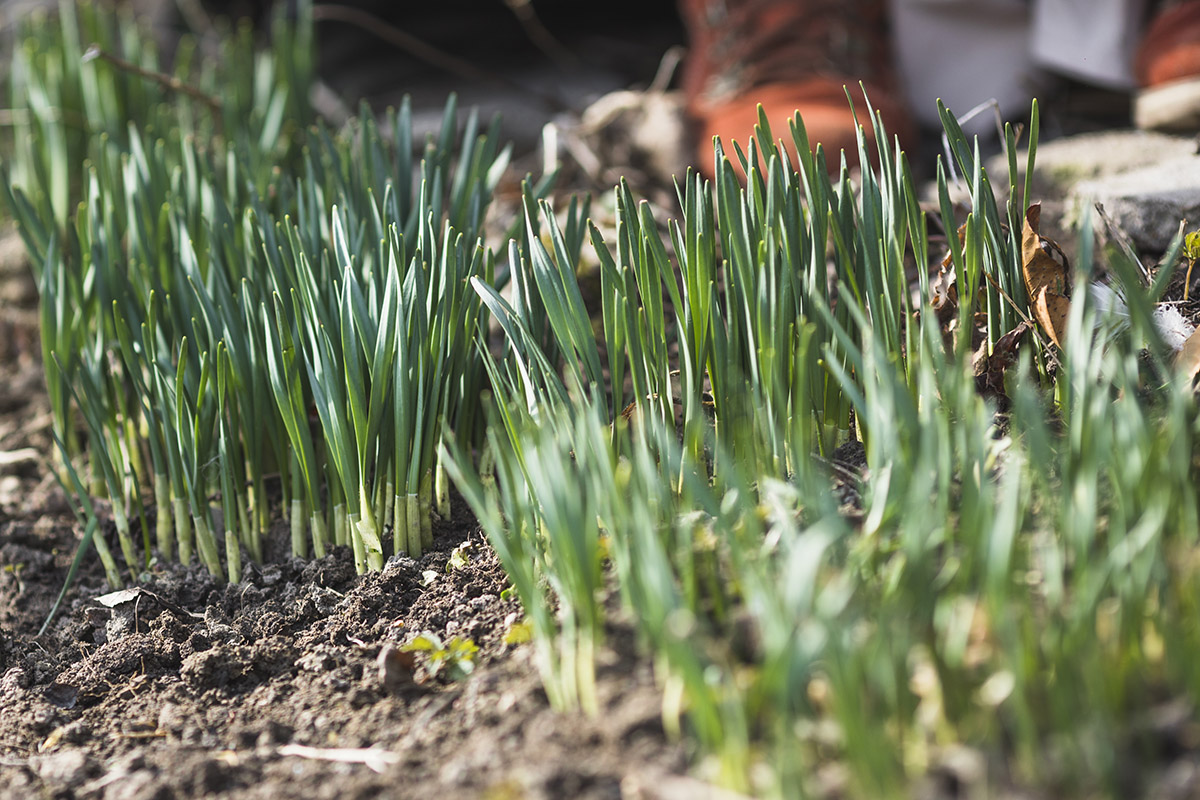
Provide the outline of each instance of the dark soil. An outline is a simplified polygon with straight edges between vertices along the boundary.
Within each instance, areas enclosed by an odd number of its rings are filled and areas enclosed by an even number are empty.
[[[505,599],[506,576],[461,502],[453,508],[453,522],[435,523],[436,549],[419,560],[393,558],[380,573],[358,576],[346,547],[318,561],[284,560],[249,567],[240,585],[222,585],[197,564],[158,563],[126,602],[113,602],[96,558],[86,559],[55,621],[43,636],[36,635],[66,578],[81,532],[44,461],[52,449],[37,343],[34,293],[24,270],[0,268],[0,798],[175,798],[206,796],[284,798],[423,797],[551,798],[698,797],[685,778],[686,753],[664,737],[652,671],[637,655],[629,631],[613,629],[599,667],[601,713],[595,718],[551,711],[534,666],[532,645],[505,645],[505,635],[522,614],[516,599]],[[392,648],[423,631],[472,639],[479,647],[476,672],[456,684],[428,674],[421,656],[411,665]],[[468,564],[447,570],[450,552],[465,543]]]

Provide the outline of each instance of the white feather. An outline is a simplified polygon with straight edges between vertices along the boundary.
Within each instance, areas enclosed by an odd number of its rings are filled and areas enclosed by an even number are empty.
[[[1129,325],[1129,313],[1125,302],[1119,290],[1110,285],[1096,282],[1089,285],[1089,290],[1094,304],[1097,310],[1097,325],[1106,326],[1113,332],[1121,330]],[[1177,353],[1196,329],[1180,312],[1176,305],[1171,303],[1161,303],[1156,306],[1153,313],[1153,320],[1158,331],[1164,340]]]

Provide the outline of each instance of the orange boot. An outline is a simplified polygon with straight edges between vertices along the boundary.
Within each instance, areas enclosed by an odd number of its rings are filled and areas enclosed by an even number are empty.
[[[1195,132],[1200,131],[1200,0],[1188,0],[1166,8],[1155,17],[1143,37],[1135,57],[1134,70],[1140,89],[1135,100],[1134,110],[1135,122],[1141,128]]]
[[[912,125],[895,81],[884,0],[680,0],[681,11],[689,34],[689,55],[683,71],[683,90],[697,133],[695,163],[704,175],[713,175],[712,137],[719,135],[736,168],[731,139],[745,147],[757,121],[757,104],[762,104],[775,136],[790,143],[787,121],[799,110],[812,146],[823,143],[832,169],[837,169],[839,150],[846,150],[849,161],[856,161],[855,125],[844,87],[849,88],[869,140],[873,136],[859,82],[864,82],[871,104],[881,112],[886,129],[905,138]]]

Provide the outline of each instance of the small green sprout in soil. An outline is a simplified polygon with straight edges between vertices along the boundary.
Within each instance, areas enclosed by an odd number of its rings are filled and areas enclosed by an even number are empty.
[[[425,632],[416,636],[407,644],[399,648],[403,652],[424,653],[426,657],[426,670],[431,677],[455,681],[463,680],[473,672],[476,665],[475,658],[479,648],[471,639],[454,636],[445,642],[433,632]]]

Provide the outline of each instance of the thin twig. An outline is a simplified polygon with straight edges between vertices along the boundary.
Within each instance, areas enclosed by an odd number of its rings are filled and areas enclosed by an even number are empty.
[[[1144,287],[1148,287],[1151,282],[1151,276],[1134,249],[1132,244],[1125,232],[1115,223],[1107,213],[1102,203],[1096,202],[1093,206],[1104,224],[1107,233],[1133,262],[1138,267],[1138,273]]]
[[[496,73],[483,70],[469,62],[433,46],[391,24],[377,16],[361,9],[338,4],[323,3],[312,6],[312,16],[315,21],[335,21],[355,26],[406,52],[421,61],[463,79],[516,90],[524,94],[536,97],[553,111],[559,112],[568,110],[564,104],[553,96],[517,84]]]
[[[99,58],[108,62],[121,70],[154,82],[170,91],[184,94],[208,106],[219,128],[223,128],[222,116],[223,106],[219,99],[185,82],[176,76],[147,69],[105,51],[97,44],[91,44],[83,56],[84,63]]]
[[[992,275],[987,271],[983,269],[982,273],[985,277],[987,281],[1002,297],[1011,307],[1023,321],[1032,325],[1034,324],[1033,320],[1027,315],[1023,311],[1009,294],[1003,289]]]
[[[491,83],[496,77],[469,62],[433,46],[391,24],[379,17],[359,8],[337,4],[317,4],[312,7],[312,16],[315,21],[334,21],[352,25],[370,33],[432,66],[466,79]]]
[[[561,42],[544,26],[530,0],[504,0],[505,4],[513,13],[521,25],[530,41],[548,57],[561,67],[576,68],[581,60]]]
[[[686,53],[686,48],[677,45],[670,48],[664,53],[652,82],[648,88],[649,92],[664,92],[668,89],[676,71]]]
[[[165,738],[169,735],[166,732],[158,730],[152,731],[124,732],[118,734],[119,738],[130,740],[157,739]]]
[[[961,125],[969,122],[989,108],[993,109],[998,134],[1001,141],[1005,139],[1001,114],[998,101],[994,98],[989,98],[968,111],[960,117],[956,117],[956,121]],[[959,178],[955,164],[955,159],[950,145],[948,133],[943,129],[941,137],[944,152],[947,156],[946,163],[952,182],[959,183]]]

